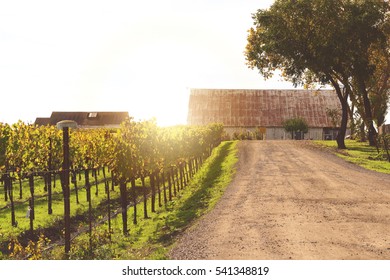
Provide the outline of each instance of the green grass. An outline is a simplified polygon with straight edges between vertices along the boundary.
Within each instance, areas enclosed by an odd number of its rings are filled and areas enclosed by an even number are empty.
[[[6,243],[12,237],[18,237],[27,233],[30,227],[30,220],[26,216],[27,209],[30,196],[28,182],[23,182],[23,199],[19,199],[19,185],[14,185],[15,212],[17,227],[11,226],[11,211],[10,206],[0,209],[0,243]],[[43,196],[44,192],[44,187],[43,180],[38,179],[35,183],[35,194],[36,196],[34,204],[35,215],[34,224],[34,230],[38,229],[40,231],[51,227],[55,227],[63,221],[64,208],[63,203],[62,188],[58,179],[56,183],[56,188],[53,188],[52,205],[53,212],[50,216],[47,212],[47,205],[48,201],[46,196]],[[81,187],[85,184],[84,175],[78,183],[78,191],[79,203],[76,202],[76,195],[74,185],[70,183],[71,191],[70,199],[71,205],[71,217],[79,216],[88,212],[88,203],[86,200],[86,189]],[[92,206],[94,209],[102,202],[106,200],[105,187],[103,182],[98,185],[99,191],[99,196],[95,195],[96,188],[94,183],[94,179],[91,178],[91,192]],[[117,186],[115,191],[111,191],[111,199],[119,198],[119,189]],[[1,206],[9,205],[10,201],[4,203],[4,194],[1,193]],[[103,179],[102,173],[97,180]]]
[[[137,211],[138,221],[136,225],[132,225],[133,213],[133,207],[128,212],[128,219],[130,231],[128,236],[122,235],[122,218],[120,214],[112,221],[112,233],[110,242],[107,233],[107,224],[101,225],[94,229],[93,244],[93,254],[88,254],[89,234],[83,234],[72,242],[72,258],[77,259],[160,259],[168,259],[168,253],[176,241],[177,236],[195,222],[197,218],[211,210],[222,195],[225,189],[232,179],[237,161],[237,141],[228,141],[223,143],[213,150],[212,154],[204,163],[201,168],[191,180],[188,186],[181,190],[179,194],[164,206],[157,208],[156,213],[151,213],[150,201],[148,201],[149,219],[143,219],[143,203],[139,204]],[[63,247],[58,247],[49,258],[62,258]]]
[[[386,174],[390,174],[390,162],[386,161],[381,152],[379,155],[376,147],[371,147],[365,142],[359,142],[355,140],[346,140],[345,143],[348,149],[344,150],[337,149],[337,143],[334,141],[314,141],[314,143],[322,147],[328,148],[338,156],[344,159],[349,162],[356,164],[364,168]]]

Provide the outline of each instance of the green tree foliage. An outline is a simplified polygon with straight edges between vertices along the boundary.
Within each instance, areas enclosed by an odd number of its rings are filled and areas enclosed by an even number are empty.
[[[385,123],[385,118],[388,111],[388,105],[390,101],[390,58],[389,51],[384,51],[379,48],[372,50],[370,59],[376,64],[374,75],[372,75],[368,82],[368,89],[370,101],[372,105],[373,119],[377,127],[379,127]],[[388,42],[390,42],[390,21],[388,21],[388,25],[386,29],[387,37]]]
[[[301,133],[303,134],[308,132],[308,125],[306,121],[302,118],[298,117],[296,118],[292,118],[284,121],[283,126],[286,131],[291,133],[291,139],[292,139],[296,138],[294,136],[295,133]]]
[[[330,118],[333,128],[336,128],[340,126],[341,113],[339,109],[336,109],[326,108],[326,113],[329,118]]]
[[[349,105],[347,100],[350,96],[361,99],[364,109],[364,118],[370,132],[370,145],[374,142],[375,129],[372,122],[373,120],[371,104],[369,97],[369,82],[376,70],[376,62],[372,58],[373,50],[377,51],[388,57],[389,53],[388,34],[386,30],[389,21],[388,14],[390,9],[388,1],[369,0],[365,1],[359,0],[276,0],[269,10],[259,10],[253,15],[254,27],[249,30],[248,39],[245,54],[248,66],[252,68],[257,68],[265,78],[270,78],[278,68],[284,77],[297,85],[302,84],[311,85],[315,83],[324,85],[331,84],[335,89],[342,107],[341,127],[337,138],[338,148],[345,148],[344,138],[347,126]]]
[[[0,123],[0,172],[6,168],[6,153],[8,142],[10,135],[10,126],[7,124]]]

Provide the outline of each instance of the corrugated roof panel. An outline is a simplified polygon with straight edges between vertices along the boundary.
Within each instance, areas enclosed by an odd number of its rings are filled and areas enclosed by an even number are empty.
[[[323,90],[319,91],[307,90],[240,90],[236,89],[232,90],[228,89],[191,89],[188,114],[188,123],[197,125],[206,124],[210,122],[220,122],[227,126],[256,126],[281,127],[284,120],[294,117],[302,117],[307,121],[310,127],[332,127],[332,123],[326,112],[327,108],[335,109],[340,108],[339,101],[336,94],[333,90]]]

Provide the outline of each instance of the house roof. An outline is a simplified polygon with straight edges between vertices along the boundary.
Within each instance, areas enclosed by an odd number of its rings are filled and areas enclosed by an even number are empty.
[[[327,109],[341,109],[335,90],[260,90],[238,89],[191,89],[188,114],[188,124],[193,125],[201,125],[211,123],[222,123],[227,127],[282,127],[285,120],[295,117],[300,117],[304,118],[310,127],[333,127],[332,121],[327,114]]]
[[[38,117],[37,119],[36,117],[35,124],[38,125],[50,125],[50,118],[42,118]]]
[[[43,125],[56,125],[59,121],[66,120],[72,120],[76,122],[78,126],[91,127],[114,126],[119,126],[126,118],[130,118],[128,112],[52,112],[50,118],[37,118],[34,124]]]

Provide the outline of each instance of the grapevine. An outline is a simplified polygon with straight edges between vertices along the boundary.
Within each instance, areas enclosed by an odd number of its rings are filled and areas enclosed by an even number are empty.
[[[186,186],[203,161],[221,141],[224,126],[217,124],[205,126],[179,126],[162,128],[157,126],[155,120],[141,121],[135,121],[130,117],[123,123],[119,129],[70,129],[70,173],[76,199],[79,204],[78,190],[85,187],[89,204],[89,230],[92,241],[91,189],[90,176],[93,176],[96,187],[95,195],[99,196],[97,172],[103,171],[108,208],[109,229],[110,233],[111,200],[110,191],[114,190],[115,185],[119,186],[123,233],[129,234],[127,211],[130,206],[134,207],[134,216],[133,223],[137,223],[136,214],[140,206],[137,200],[138,195],[136,181],[141,181],[144,217],[148,218],[150,214],[147,210],[147,201],[151,202],[151,211],[155,212],[157,207],[167,203],[173,199],[181,189]],[[63,152],[62,147],[62,132],[55,127],[51,126],[38,126],[24,123],[20,121],[12,125],[0,123],[0,179],[3,189],[5,207],[0,208],[2,214],[11,209],[11,222],[14,227],[18,226],[15,213],[15,204],[23,203],[29,205],[30,231],[34,234],[34,200],[47,198],[48,214],[52,214],[52,195],[62,195],[62,189],[56,189],[55,185],[62,171]],[[14,197],[15,187],[19,184],[19,197]],[[84,177],[84,186],[78,186],[77,181]],[[44,189],[37,182],[44,181]],[[24,190],[25,185],[29,185],[29,191]]]

